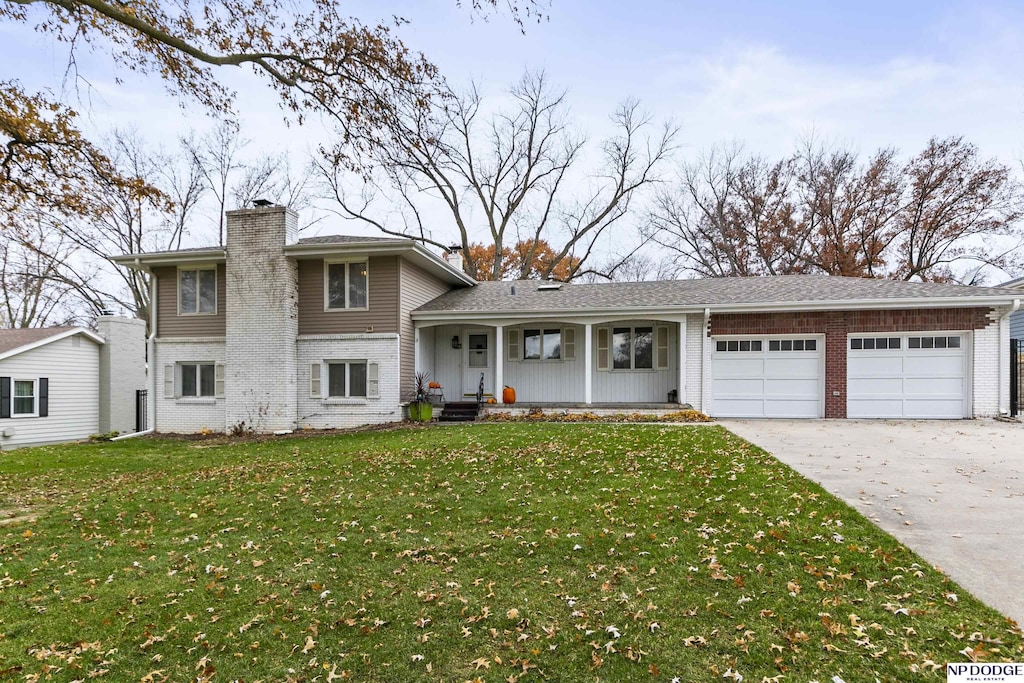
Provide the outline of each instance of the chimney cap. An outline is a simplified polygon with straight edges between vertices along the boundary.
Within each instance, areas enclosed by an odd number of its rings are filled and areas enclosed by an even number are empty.
[[[257,207],[266,207],[273,206],[273,202],[269,200],[263,199],[262,198],[253,200],[253,205]]]
[[[462,251],[462,247],[463,246],[455,244],[457,245],[452,245],[447,248],[448,253],[457,253],[461,251]]]

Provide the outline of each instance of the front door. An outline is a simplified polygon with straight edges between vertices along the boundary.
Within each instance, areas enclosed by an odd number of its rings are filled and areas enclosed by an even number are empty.
[[[485,329],[466,329],[465,336],[463,366],[463,397],[476,397],[482,375],[484,380],[484,395],[493,395],[493,351],[490,332]]]

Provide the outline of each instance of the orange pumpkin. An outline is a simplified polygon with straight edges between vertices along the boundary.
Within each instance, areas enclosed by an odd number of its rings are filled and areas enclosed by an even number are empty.
[[[514,388],[506,385],[504,388],[502,396],[503,396],[503,402],[506,404],[514,404],[516,400],[516,394]]]

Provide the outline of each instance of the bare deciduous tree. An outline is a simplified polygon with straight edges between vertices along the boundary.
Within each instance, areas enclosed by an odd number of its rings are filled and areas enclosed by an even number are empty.
[[[509,274],[503,263],[507,248],[522,250],[521,264],[537,264],[539,250],[549,248],[553,254],[542,277],[552,277],[558,264],[570,263],[567,280],[585,273],[602,237],[627,214],[640,193],[660,180],[661,167],[673,152],[677,130],[670,123],[657,127],[636,101],[626,101],[611,115],[616,132],[600,144],[600,170],[586,175],[581,169],[588,140],[571,126],[566,93],[552,88],[543,73],[527,73],[509,92],[508,105],[491,111],[477,87],[462,94],[449,90],[442,99],[444,106],[428,111],[411,105],[391,122],[390,142],[374,149],[376,164],[353,189],[343,153],[325,149],[320,165],[336,214],[363,222],[391,235],[411,237],[444,248],[451,241],[429,224],[431,200],[454,229],[467,258],[467,271],[480,272],[469,248],[476,241],[493,250],[489,278],[530,276],[527,268]]]
[[[732,150],[716,149],[682,169],[678,184],[662,192],[645,225],[653,240],[670,250],[682,270],[703,276],[755,275],[812,272],[849,276],[933,280],[976,280],[979,266],[990,265],[1012,272],[1018,268],[1019,247],[1024,241],[1020,224],[1022,192],[1006,167],[994,161],[980,159],[976,148],[959,138],[931,139],[926,149],[906,163],[900,163],[893,149],[880,149],[866,159],[848,149],[823,147],[808,139],[794,156],[773,163]]]

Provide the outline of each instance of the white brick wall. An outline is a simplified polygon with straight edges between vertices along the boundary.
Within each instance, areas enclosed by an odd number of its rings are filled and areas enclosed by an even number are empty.
[[[136,424],[136,391],[147,389],[145,337],[146,324],[143,320],[112,316],[102,316],[97,319],[97,331],[107,342],[100,347],[99,410],[99,433],[107,433],[113,431],[124,433],[134,432]]]
[[[293,428],[296,424],[296,339],[298,330],[297,287],[297,263],[284,255],[283,248],[297,226],[297,213],[283,207],[268,207],[227,212],[226,344],[227,348],[225,386],[226,395],[225,426],[228,430],[243,423],[246,429],[262,432]]]
[[[687,316],[686,337],[686,397],[680,399],[692,405],[696,410],[702,410],[702,367],[703,363],[702,350],[702,341],[704,330],[704,322],[703,315],[696,314]]]
[[[990,324],[983,329],[976,330],[973,335],[973,417],[991,417],[1000,414],[1000,397],[1009,395],[1008,372],[1001,372],[1002,359],[1001,346],[1008,346],[1008,332],[1005,324],[1001,325],[999,319],[1001,312],[997,311],[989,314]]]
[[[303,336],[297,343],[297,384],[298,426],[317,428],[344,428],[368,424],[398,421],[404,419],[399,390],[399,336],[392,334],[349,334],[343,335]],[[380,398],[350,399],[340,402],[310,397],[310,367],[312,363],[321,363],[327,360],[363,360],[379,364]],[[326,367],[322,375],[323,388],[327,385]]]
[[[156,431],[167,433],[196,433],[205,429],[220,433],[225,430],[225,398],[164,398],[165,366],[183,362],[206,362],[223,363],[225,359],[225,342],[220,338],[179,338],[172,341],[157,339],[154,344],[155,395],[150,397],[156,408]]]

